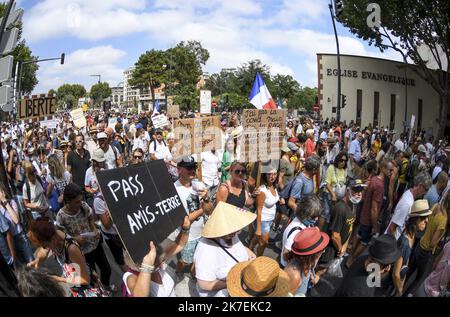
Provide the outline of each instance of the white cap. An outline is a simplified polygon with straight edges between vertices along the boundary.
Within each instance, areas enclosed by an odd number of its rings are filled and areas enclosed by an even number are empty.
[[[107,134],[105,132],[101,132],[97,134],[97,139],[102,139],[106,138],[104,139],[108,138]]]

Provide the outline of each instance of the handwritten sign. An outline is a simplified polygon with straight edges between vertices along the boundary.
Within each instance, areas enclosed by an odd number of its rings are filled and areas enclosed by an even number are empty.
[[[183,223],[186,212],[165,165],[163,161],[159,160],[126,167],[118,169],[101,171],[96,174],[99,186],[122,241],[134,262],[139,264],[148,252],[148,242],[161,243]]]
[[[56,97],[44,95],[27,97],[21,100],[18,111],[18,120],[26,120],[38,118],[42,117],[46,117],[55,115],[57,110],[57,101]]]
[[[151,118],[151,119],[155,128],[158,129],[168,125],[168,121],[166,116],[164,115],[158,115]]]
[[[182,156],[187,155],[198,154],[209,151],[213,149],[221,149],[222,147],[221,131],[220,126],[220,121],[219,117],[216,116],[212,117],[207,117],[178,120],[174,120],[174,129],[176,144],[177,155]]]
[[[212,99],[211,95],[211,91],[207,90],[201,90],[200,93],[200,113],[203,114],[211,114],[211,103]]]
[[[60,120],[56,119],[51,119],[49,120],[44,120],[39,122],[40,126],[49,129],[56,129],[58,127]]]
[[[80,129],[85,127],[87,124],[87,122],[82,108],[77,108],[79,109],[72,110],[70,113],[71,116],[74,124],[75,126],[76,127]]]
[[[117,124],[117,117],[110,117],[108,120],[108,127],[112,127],[110,128],[115,129],[115,125]]]
[[[178,105],[173,105],[169,104],[168,106],[167,117],[170,118],[179,118],[180,116],[180,106]]]
[[[268,110],[248,109],[243,111],[242,122],[244,130],[243,135],[243,152],[241,156],[241,161],[250,162],[273,160],[279,159],[286,126],[286,110]]]

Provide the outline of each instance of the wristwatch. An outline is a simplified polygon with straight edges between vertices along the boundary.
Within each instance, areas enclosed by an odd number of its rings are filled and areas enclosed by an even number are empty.
[[[202,199],[203,202],[208,203],[210,202],[210,197],[206,196]]]

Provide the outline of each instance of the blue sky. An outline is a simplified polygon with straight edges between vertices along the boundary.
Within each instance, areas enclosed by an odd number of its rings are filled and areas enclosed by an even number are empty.
[[[18,3],[24,10],[24,36],[33,53],[41,58],[58,57],[62,52],[66,52],[66,65],[61,65],[57,62],[42,63],[38,75],[39,83],[34,93],[46,92],[51,88],[56,88],[65,83],[82,83],[88,90],[97,80],[89,74],[102,74],[102,80],[113,86],[123,81],[123,70],[133,65],[141,54],[150,49],[166,49],[183,40],[199,40],[212,56],[203,70],[207,72],[216,72],[223,68],[233,68],[257,57],[270,66],[273,74],[290,74],[299,81],[302,86],[317,86],[316,53],[334,53],[336,49],[327,0],[98,0],[23,0]],[[342,53],[373,56],[401,60],[396,52],[381,53],[375,48],[370,47],[338,24]]]

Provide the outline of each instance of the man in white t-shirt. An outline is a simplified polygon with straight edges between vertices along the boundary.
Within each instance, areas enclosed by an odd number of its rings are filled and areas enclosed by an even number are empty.
[[[431,159],[434,154],[435,150],[433,144],[432,146],[433,139],[432,135],[431,137],[429,137],[428,141],[425,146],[427,150],[426,155],[428,159]]]
[[[147,131],[144,130],[142,123],[139,123],[135,125],[136,132],[139,136],[134,138],[133,146],[132,151],[133,151],[138,148],[140,148],[144,151],[144,155],[146,156],[148,152],[149,149],[150,137]]]
[[[118,168],[123,166],[123,159],[118,149],[110,144],[110,142],[106,133],[102,132],[101,132],[97,134],[98,143],[100,148],[104,151],[105,155],[105,169],[113,169]]]
[[[149,153],[152,161],[153,160],[159,160],[163,159],[167,165],[172,159],[172,155],[167,145],[163,139],[163,130],[159,129],[157,129],[156,134],[156,139],[151,142],[149,146]]]
[[[192,156],[184,156],[177,165],[179,178],[174,185],[185,209],[189,217],[191,224],[188,242],[181,252],[181,259],[178,260],[176,271],[177,273],[181,272],[186,265],[191,265],[193,261],[194,252],[198,242],[201,237],[206,216],[210,215],[213,210],[213,206],[207,193],[206,186],[201,182],[193,180],[196,178],[197,164]],[[193,272],[194,266],[192,264],[191,268],[191,273]]]
[[[404,152],[406,149],[406,147],[403,141],[401,140],[405,137],[403,136],[405,135],[401,134],[400,138],[396,140],[396,143],[395,141],[394,145],[396,149],[396,152],[400,152],[398,151]]]
[[[280,257],[280,262],[283,268],[287,265],[285,258],[285,255],[291,251],[291,247],[295,237],[297,233],[307,227],[311,227],[315,225],[320,216],[322,212],[322,206],[319,198],[315,195],[309,195],[311,196],[306,196],[301,199],[295,212],[296,216],[292,221],[286,228],[283,234],[282,241],[282,245]]]
[[[212,193],[215,193],[215,190],[219,184],[219,171],[221,164],[221,162],[215,149],[207,152],[201,153],[202,173],[202,178],[204,182],[209,193],[210,197],[212,197]]]
[[[401,235],[405,227],[405,224],[409,216],[410,211],[413,204],[415,200],[423,197],[428,191],[432,185],[431,176],[426,172],[421,172],[414,178],[414,182],[415,186],[403,194],[395,209],[395,210],[389,225],[385,233],[388,234],[394,235],[397,240]]]

